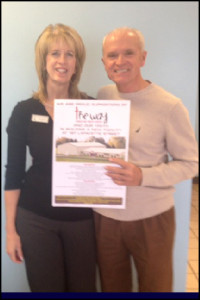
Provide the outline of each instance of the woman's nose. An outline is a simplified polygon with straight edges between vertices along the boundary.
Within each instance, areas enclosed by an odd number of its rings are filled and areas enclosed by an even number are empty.
[[[61,53],[59,56],[58,60],[60,63],[64,63],[66,59],[65,53]]]

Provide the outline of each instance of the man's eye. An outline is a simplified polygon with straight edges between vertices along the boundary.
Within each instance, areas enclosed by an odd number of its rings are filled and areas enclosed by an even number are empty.
[[[130,56],[134,54],[134,52],[132,51],[128,51],[124,54],[128,56],[130,55]]]
[[[116,58],[117,56],[117,54],[115,53],[110,53],[109,55],[108,53],[108,58]]]

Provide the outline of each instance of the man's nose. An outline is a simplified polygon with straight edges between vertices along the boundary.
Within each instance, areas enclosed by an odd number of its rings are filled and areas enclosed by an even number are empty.
[[[121,53],[120,55],[118,55],[116,62],[116,63],[120,65],[121,63],[122,65],[124,61],[124,57]]]

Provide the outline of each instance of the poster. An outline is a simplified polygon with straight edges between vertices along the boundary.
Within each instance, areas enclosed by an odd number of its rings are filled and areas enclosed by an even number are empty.
[[[105,174],[105,165],[114,164],[108,160],[111,157],[119,158],[124,160],[128,159],[129,128],[130,120],[130,100],[109,100],[55,99],[54,104],[53,148],[52,155],[52,206],[84,207],[125,208],[126,191],[126,187],[117,185]]]

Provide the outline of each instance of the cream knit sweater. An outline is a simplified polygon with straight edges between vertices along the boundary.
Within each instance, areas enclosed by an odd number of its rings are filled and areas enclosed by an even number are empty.
[[[109,85],[104,87],[99,90],[97,99],[129,99],[131,102],[131,115],[129,145],[129,161],[142,168],[143,178],[141,186],[131,187],[127,187],[126,209],[109,209],[99,208],[94,210],[103,215],[114,219],[128,221],[137,220],[154,216],[170,209],[174,204],[174,185],[179,182],[194,177],[198,172],[198,150],[194,132],[190,123],[188,111],[179,99],[155,84],[152,83],[144,89],[137,92],[129,93],[119,93],[115,85]],[[115,117],[118,118],[119,122],[123,122],[119,115]]]

